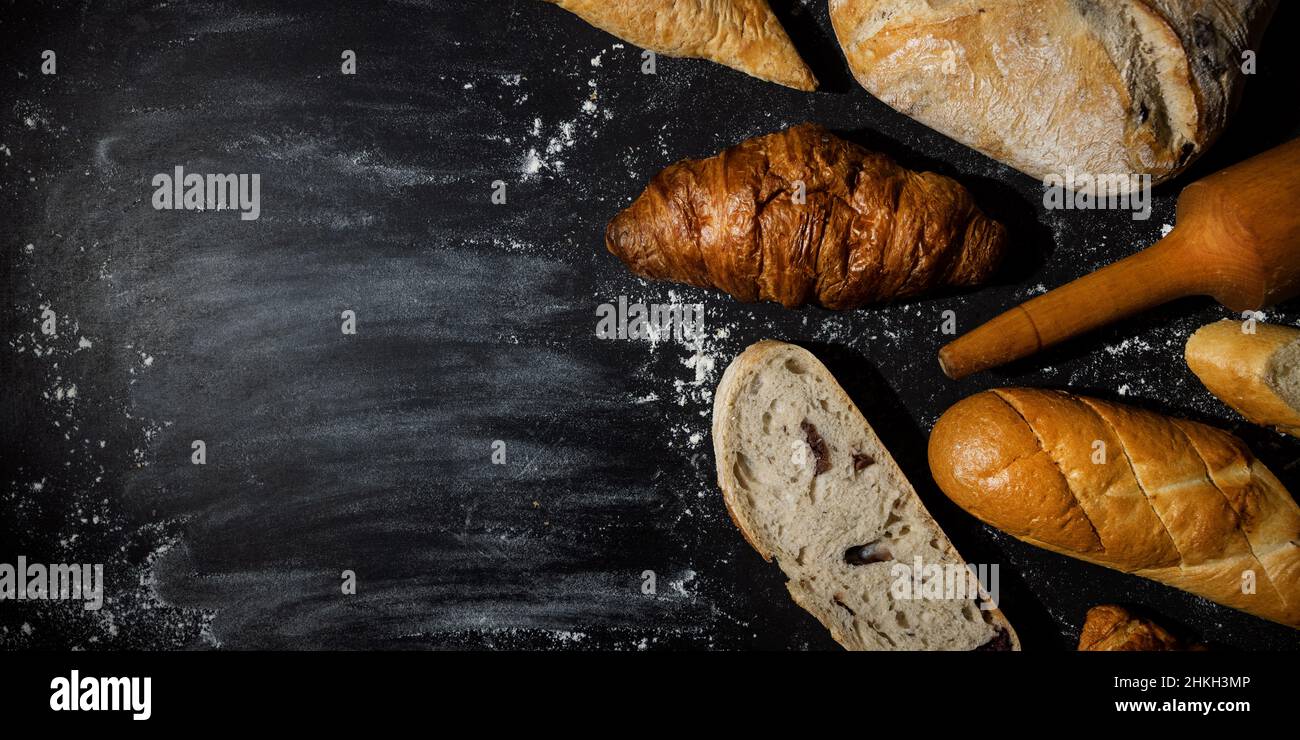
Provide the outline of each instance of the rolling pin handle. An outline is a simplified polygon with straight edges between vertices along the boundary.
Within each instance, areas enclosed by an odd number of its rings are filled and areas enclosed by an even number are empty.
[[[946,345],[939,351],[939,363],[944,373],[954,380],[1024,357],[1076,335],[1182,296],[1206,293],[1206,287],[1198,271],[1185,264],[1185,255],[1192,249],[1187,234],[1176,229],[1152,247],[1017,306]]]

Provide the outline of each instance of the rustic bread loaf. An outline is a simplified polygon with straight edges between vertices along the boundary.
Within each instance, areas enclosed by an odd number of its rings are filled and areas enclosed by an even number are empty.
[[[963,560],[932,518],[875,433],[825,367],[811,353],[792,345],[765,340],[750,347],[729,365],[716,391],[713,416],[713,437],[718,479],[727,509],[743,536],[767,561],[775,557],[788,579],[787,588],[796,602],[823,623],[842,646],[857,650],[935,650],[1020,649],[1015,632],[993,605],[982,598],[977,585],[963,595],[955,590],[939,598],[915,598],[893,592],[897,578],[918,561],[968,576]]]
[[[635,45],[667,56],[701,58],[716,62],[761,79],[805,91],[815,91],[818,82],[800,57],[766,0],[549,0],[599,28]]]
[[[935,480],[953,501],[981,520],[1030,543],[1090,562],[1153,579],[1279,623],[1300,628],[1300,509],[1270,471],[1234,436],[1211,427],[1118,404],[1052,391],[1017,388],[982,392],[957,403],[940,418],[929,437],[929,461]]]
[[[1251,323],[1249,333],[1245,322],[1225,320],[1202,327],[1186,343],[1185,357],[1189,366],[1210,392],[1253,423],[1272,427],[1291,436],[1300,436],[1300,329],[1255,322]]]
[[[855,76],[867,90],[894,108],[959,141],[1039,179],[1051,174],[1150,174],[1154,183],[1169,179],[1193,162],[1223,132],[1243,85],[1243,51],[1255,51],[1278,0],[864,0],[831,0],[831,20]]]
[[[1002,225],[982,214],[961,184],[935,173],[915,173],[810,123],[752,139],[705,160],[685,160],[663,170],[631,205],[612,220],[605,235],[608,249],[638,275],[721,289],[743,301],[774,300],[792,308],[810,301],[831,309],[846,309],[941,288],[976,285],[989,277],[1005,251],[1006,233]]]

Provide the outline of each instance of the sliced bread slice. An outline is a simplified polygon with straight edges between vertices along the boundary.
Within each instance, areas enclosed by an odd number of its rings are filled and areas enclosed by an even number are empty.
[[[729,514],[747,541],[768,561],[775,557],[788,579],[787,587],[795,602],[814,615],[843,647],[855,650],[1019,650],[1019,640],[1008,622],[992,604],[873,430],[827,369],[807,350],[788,344],[765,340],[749,347],[726,369],[714,398],[713,437],[718,479]]]

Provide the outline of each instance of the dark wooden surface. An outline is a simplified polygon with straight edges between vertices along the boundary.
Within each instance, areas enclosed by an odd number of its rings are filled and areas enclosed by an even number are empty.
[[[1228,315],[1208,300],[1185,300],[1002,370],[951,383],[935,364],[942,311],[952,309],[966,330],[1011,304],[1150,244],[1172,220],[1177,184],[1161,189],[1150,222],[1116,212],[1044,212],[1038,183],[915,124],[866,95],[848,76],[821,2],[775,4],[826,88],[816,95],[787,90],[705,62],[659,58],[657,76],[640,74],[640,52],[539,1],[334,3],[316,2],[6,2],[0,10],[0,222],[5,333],[0,561],[105,562],[109,602],[96,614],[65,603],[0,603],[0,647],[220,647],[833,648],[833,642],[786,596],[778,568],[761,562],[726,518],[715,483],[708,431],[711,391],[727,362],[752,341],[776,337],[812,348],[844,382],[968,560],[1001,563],[1003,605],[1030,650],[1070,649],[1087,606],[1112,601],[1144,608],[1184,634],[1230,649],[1296,649],[1298,634],[1179,592],[1037,550],[981,525],[949,503],[929,480],[924,454],[927,429],[949,404],[980,389],[1011,383],[1071,389],[1208,421],[1240,433],[1294,490],[1300,489],[1300,443],[1244,424],[1196,383],[1180,358],[1183,341],[1199,324]],[[716,293],[636,279],[602,248],[603,225],[662,167],[809,119],[910,165],[958,177],[1012,231],[1016,251],[994,284],[980,291],[845,313],[740,304]],[[1204,174],[1297,135],[1295,4],[1283,3],[1234,126],[1188,177]],[[150,178],[179,164],[191,171],[261,173],[262,217],[152,210]],[[622,297],[647,303],[702,302],[710,337],[699,345],[597,340],[595,307]],[[38,331],[44,306],[60,316],[56,337]],[[58,75],[39,74],[41,50],[58,52]],[[341,50],[357,51],[358,74],[339,74]],[[208,465],[189,464],[193,439],[207,442]],[[340,571],[358,573],[358,594],[340,594]],[[357,311],[358,334],[341,334],[339,313]],[[492,181],[508,182],[507,205],[489,203]],[[506,442],[507,465],[491,464],[492,441]],[[1296,324],[1300,310],[1284,306],[1268,319]],[[643,572],[656,573],[657,593],[642,593]]]

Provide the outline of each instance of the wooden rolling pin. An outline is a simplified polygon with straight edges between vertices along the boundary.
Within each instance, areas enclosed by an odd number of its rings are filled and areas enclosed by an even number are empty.
[[[1154,246],[1017,306],[941,348],[938,359],[945,374],[954,379],[1019,359],[1074,336],[1160,304],[1189,295],[1209,295],[1233,311],[1257,310],[1300,294],[1300,138],[1190,184],[1178,197],[1176,227]]]

